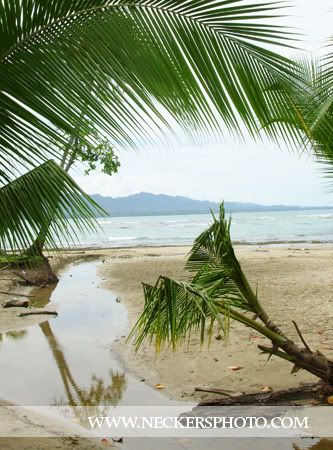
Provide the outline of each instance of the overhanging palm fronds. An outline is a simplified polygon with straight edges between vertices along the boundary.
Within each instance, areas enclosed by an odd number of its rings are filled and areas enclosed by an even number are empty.
[[[299,77],[298,82],[293,85],[281,82],[267,88],[273,91],[283,90],[289,98],[289,108],[281,110],[280,114],[274,116],[278,109],[272,115],[272,122],[279,126],[288,126],[299,131],[299,139],[298,144],[302,151],[311,150],[315,156],[317,161],[325,164],[325,172],[328,178],[332,178],[333,148],[333,57],[317,58],[301,57],[297,60],[298,74]]]
[[[54,140],[57,128],[73,134],[82,117],[82,112],[119,146],[136,145],[162,126],[171,127],[165,111],[186,129],[193,131],[219,129],[223,121],[230,129],[240,131],[240,123],[244,123],[252,133],[257,132],[257,123],[267,122],[269,95],[261,89],[273,80],[294,78],[292,62],[266,48],[266,44],[288,44],[289,35],[284,28],[266,23],[279,13],[283,3],[236,0],[229,1],[123,0],[21,0],[0,0],[0,132],[1,170],[8,171],[8,160],[35,164],[42,153],[49,151],[50,137]]]
[[[60,234],[63,241],[72,242],[77,232],[90,231],[99,227],[94,217],[106,215],[104,211],[83,192],[68,174],[52,161],[48,161],[4,186],[0,190],[0,249],[21,250],[28,249],[34,241],[41,229],[49,229],[47,236],[47,243],[56,246]]]
[[[230,238],[230,222],[226,220],[222,204],[219,217],[213,217],[213,224],[197,238],[188,259],[187,268],[195,272],[190,281],[182,282],[161,276],[155,286],[144,285],[145,305],[144,310],[128,339],[133,339],[137,350],[146,338],[153,340],[158,351],[163,343],[169,343],[174,347],[190,336],[192,332],[200,332],[202,343],[206,337],[210,338],[215,326],[219,326],[227,337],[230,320],[235,320],[255,330],[271,341],[272,346],[258,346],[265,353],[282,358],[294,364],[294,370],[304,369],[333,385],[333,362],[320,353],[312,351],[304,340],[296,323],[294,323],[298,334],[305,348],[300,347],[287,337],[269,317],[249,283],[235,255]]]

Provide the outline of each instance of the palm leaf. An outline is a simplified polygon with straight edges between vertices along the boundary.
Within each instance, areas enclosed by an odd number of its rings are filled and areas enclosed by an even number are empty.
[[[96,216],[103,216],[107,214],[81,190],[68,174],[52,161],[48,161],[4,186],[0,190],[0,248],[4,250],[18,251],[27,249],[31,246],[41,229],[49,229],[47,239],[48,245],[57,246],[60,235],[62,242],[74,243],[77,232],[83,233],[98,229],[98,225],[95,219]]]
[[[280,113],[274,117],[273,122],[284,127],[287,125],[299,131],[299,135],[298,146],[304,151],[312,150],[318,162],[324,164],[324,172],[327,178],[332,179],[333,147],[333,60],[333,54],[320,59],[316,58],[301,57],[297,60],[297,64],[300,69],[298,82],[294,86],[281,82],[269,87],[272,91],[277,90],[283,90],[289,97],[289,102],[290,108],[281,109]]]
[[[128,338],[134,340],[137,349],[142,345],[143,341],[147,338],[154,342],[158,351],[166,341],[175,348],[178,343],[183,341],[190,336],[192,332],[200,332],[202,343],[208,335],[209,340],[216,325],[228,336],[230,319],[236,320],[258,331],[265,336],[276,341],[284,340],[284,336],[269,328],[268,317],[258,299],[257,294],[252,289],[235,255],[230,238],[230,221],[226,220],[224,208],[222,203],[219,218],[213,217],[213,224],[197,238],[190,253],[186,267],[195,273],[192,279],[188,282],[181,282],[167,277],[161,276],[154,286],[144,285],[145,305],[143,312]],[[250,318],[248,313],[254,314],[256,318]]]
[[[266,44],[287,44],[290,37],[283,27],[268,25],[267,21],[278,15],[281,4],[274,2],[219,1],[133,0],[51,0],[47,2],[39,0],[7,0],[0,2],[0,147],[2,158],[2,171],[9,171],[9,161],[34,165],[40,156],[49,157],[50,143],[58,136],[57,129],[74,134],[82,118],[82,112],[119,147],[136,146],[161,129],[171,129],[174,119],[188,131],[205,132],[222,128],[222,122],[230,129],[240,131],[241,122],[254,134],[257,130],[257,123],[267,123],[269,93],[264,93],[261,88],[270,81],[294,77],[293,65],[288,59],[267,49]]]

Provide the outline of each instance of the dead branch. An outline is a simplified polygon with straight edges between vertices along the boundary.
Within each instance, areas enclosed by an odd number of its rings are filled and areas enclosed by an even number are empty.
[[[197,392],[201,392],[214,393],[227,396],[228,397],[237,397],[244,394],[243,392],[239,392],[228,390],[221,389],[217,388],[207,388],[195,387],[194,391],[195,390]]]
[[[32,311],[28,312],[19,314],[19,317],[23,317],[33,315],[53,315],[58,316],[58,313],[54,311]]]

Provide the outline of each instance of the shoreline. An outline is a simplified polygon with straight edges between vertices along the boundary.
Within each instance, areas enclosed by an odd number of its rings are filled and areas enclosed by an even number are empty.
[[[66,247],[55,250],[56,249],[47,249],[46,252],[50,254],[57,253],[61,254],[63,253],[98,252],[118,250],[152,249],[191,247],[194,241],[189,243],[171,244],[143,244],[123,246],[107,246],[99,245],[71,247]],[[232,241],[234,247],[262,247],[283,248],[287,246],[301,246],[307,245],[312,247],[333,246],[333,240],[313,240],[309,241],[305,240],[299,240],[295,241],[289,240],[274,240],[270,241],[260,241],[256,242],[244,241]]]

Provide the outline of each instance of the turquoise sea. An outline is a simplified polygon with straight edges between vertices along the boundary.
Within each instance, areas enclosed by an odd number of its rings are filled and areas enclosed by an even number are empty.
[[[172,245],[184,245],[191,244],[197,235],[207,227],[211,220],[211,214],[199,214],[197,215],[182,215],[127,217],[114,217],[98,219],[101,229],[100,233],[96,233],[79,236],[80,245],[84,247],[126,247]],[[232,214],[232,225],[231,232],[234,243],[245,244],[272,244],[295,243],[318,243],[333,242],[333,209],[307,210],[237,213]]]

